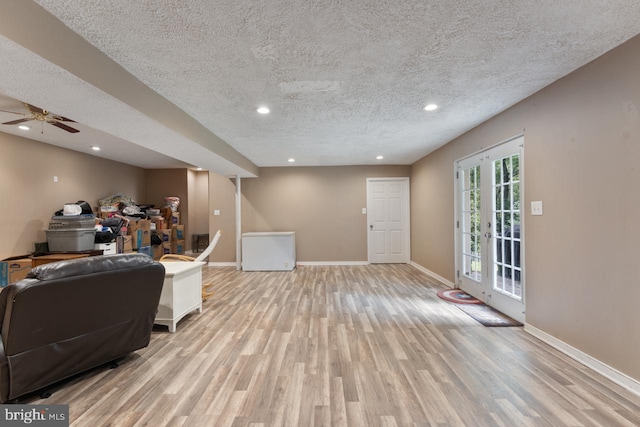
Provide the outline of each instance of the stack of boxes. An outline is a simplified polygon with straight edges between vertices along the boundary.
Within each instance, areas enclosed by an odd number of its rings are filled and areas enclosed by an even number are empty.
[[[151,216],[151,221],[155,226],[155,233],[161,241],[161,245],[153,246],[153,255],[154,259],[159,259],[166,254],[184,254],[185,250],[185,232],[184,225],[180,224],[180,212],[173,212],[169,207],[158,210],[159,214]]]
[[[166,228],[166,222],[165,218],[159,215],[159,210],[154,210],[151,212],[148,211],[152,227],[152,233],[156,235],[160,240],[163,243],[159,245],[153,245],[152,250],[152,255],[154,260],[158,260],[165,254],[170,252],[165,250],[163,245],[165,241],[164,233]]]
[[[140,252],[150,251],[151,241],[151,221],[144,219],[140,219],[138,220],[130,220],[128,226],[128,234],[131,235],[132,247],[134,250],[138,250]]]
[[[180,223],[180,213],[172,211],[170,207],[159,209],[147,209],[146,212],[150,219],[137,219],[129,218],[129,221],[126,236],[119,236],[117,247],[118,253],[123,253],[135,251],[152,256],[155,260],[159,260],[164,254],[184,254],[185,250],[185,226]],[[159,245],[151,245],[151,237],[154,233],[162,243]]]
[[[169,244],[170,242],[170,253],[175,254],[184,254],[185,250],[185,232],[184,225],[180,224],[180,213],[172,211],[171,208],[164,208],[163,212],[170,225],[170,230],[165,231],[170,235]]]

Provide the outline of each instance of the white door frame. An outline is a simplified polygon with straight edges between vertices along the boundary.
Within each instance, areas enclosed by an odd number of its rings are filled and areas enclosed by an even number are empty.
[[[506,140],[454,161],[453,175],[454,181],[454,223],[455,243],[454,247],[455,253],[455,270],[454,274],[456,287],[460,287],[462,283],[462,269],[460,251],[462,250],[461,243],[462,218],[460,218],[461,202],[459,199],[459,185],[458,175],[460,163],[473,157],[477,157],[483,153],[499,153],[500,145],[506,148],[508,143],[514,143],[520,138],[519,144],[521,156],[519,165],[520,169],[520,238],[522,243],[520,246],[520,263],[522,274],[521,278],[522,288],[522,312],[508,312],[507,307],[499,303],[499,301],[490,297],[504,298],[493,291],[492,284],[488,284],[491,288],[487,289],[489,298],[485,298],[484,292],[474,296],[490,305],[494,306],[514,318],[524,323],[526,312],[525,248],[525,215],[526,211],[525,204],[525,189],[524,178],[525,174],[524,165],[524,134],[520,134]],[[490,239],[495,238],[491,236],[492,230],[485,230],[484,227],[487,222],[486,218],[483,218],[482,225],[483,244],[485,244],[486,232],[489,231]],[[482,200],[488,200],[493,197],[490,195],[484,195]],[[483,270],[489,268],[489,265],[484,265]],[[483,280],[484,287],[488,285]],[[482,275],[485,276],[485,270]]]
[[[371,263],[373,246],[371,236],[371,229],[370,212],[372,212],[372,206],[370,206],[370,183],[383,181],[390,182],[403,182],[405,185],[405,193],[403,211],[403,221],[406,226],[404,229],[404,246],[403,250],[407,255],[405,263],[411,263],[411,251],[410,214],[410,177],[373,177],[371,178],[366,178],[366,188],[367,218],[366,226],[367,240],[367,246],[368,262]]]

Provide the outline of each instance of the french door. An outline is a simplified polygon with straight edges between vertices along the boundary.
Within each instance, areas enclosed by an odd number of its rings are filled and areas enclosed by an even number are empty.
[[[524,137],[519,137],[456,162],[456,270],[457,283],[460,288],[498,310],[521,322],[525,321],[524,280],[524,230],[522,223]]]

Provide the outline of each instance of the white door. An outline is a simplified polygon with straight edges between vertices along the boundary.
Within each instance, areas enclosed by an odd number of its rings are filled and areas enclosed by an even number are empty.
[[[524,230],[522,226],[523,158],[524,138],[520,137],[457,162],[456,169],[456,233],[457,237],[456,254],[456,273],[458,284],[462,289],[491,306],[521,322],[525,320],[524,287]]]
[[[405,178],[367,178],[367,206],[369,263],[410,263],[410,223],[409,200],[409,177]]]

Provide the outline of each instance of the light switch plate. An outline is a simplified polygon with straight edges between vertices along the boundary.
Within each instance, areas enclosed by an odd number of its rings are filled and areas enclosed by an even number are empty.
[[[366,214],[367,213],[367,209],[366,208],[362,208],[362,214]]]
[[[213,214],[215,215],[213,216],[219,216],[220,214],[220,210],[214,210]]]
[[[542,201],[532,201],[531,204],[531,214],[535,216],[542,216],[543,214],[543,205]]]

